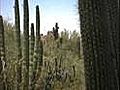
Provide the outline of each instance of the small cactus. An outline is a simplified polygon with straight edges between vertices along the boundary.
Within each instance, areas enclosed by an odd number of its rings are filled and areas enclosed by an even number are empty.
[[[81,52],[80,41],[80,37],[78,37],[77,40],[77,46],[76,44],[77,49],[76,47],[77,53],[80,59],[81,54],[80,50]]]
[[[55,40],[58,39],[59,35],[58,32],[59,26],[58,28],[58,23],[56,23],[55,25],[55,29],[53,26],[53,33]]]

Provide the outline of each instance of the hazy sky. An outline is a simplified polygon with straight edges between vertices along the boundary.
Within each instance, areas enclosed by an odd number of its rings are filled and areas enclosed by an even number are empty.
[[[65,27],[67,30],[72,30],[70,31],[77,30],[75,31],[79,32],[79,24],[78,20],[79,20],[78,16],[77,7],[77,0],[28,0],[29,2],[29,11],[30,15],[29,20],[30,18],[30,23],[35,23],[36,5],[39,5],[40,9],[40,14],[41,22],[40,20],[41,26],[41,32],[45,34],[48,30],[52,30],[52,27],[56,24],[54,23],[58,22],[60,28],[59,32],[60,31],[64,30]],[[14,0],[0,0],[1,2],[1,14],[3,15],[4,19],[6,19],[12,22],[13,24],[14,22]],[[23,0],[19,0],[20,11],[21,27],[21,31],[23,28]]]

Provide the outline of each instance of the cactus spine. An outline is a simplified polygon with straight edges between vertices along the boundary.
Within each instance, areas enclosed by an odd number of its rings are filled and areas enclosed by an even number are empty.
[[[29,11],[28,4],[28,0],[24,0],[24,6],[23,4],[24,10],[24,35],[23,48],[23,90],[28,90],[29,80]]]
[[[33,78],[33,68],[34,62],[33,61],[34,49],[35,41],[34,28],[34,24],[32,22],[31,27],[31,31],[30,44],[30,64],[29,68],[30,66],[29,70],[30,74],[29,75],[29,84],[30,86],[29,85],[30,88],[28,89],[32,90],[32,86]]]
[[[0,90],[6,90],[7,89],[7,85],[5,75],[6,59],[5,52],[5,43],[4,32],[3,19],[1,15],[0,16],[0,65],[1,63],[0,70],[0,82],[1,86],[0,84]]]
[[[22,57],[22,53],[21,42],[20,29],[20,19],[19,8],[19,4],[18,0],[15,0],[15,31],[16,39],[16,43],[17,57],[17,74],[16,72],[17,80],[17,90],[21,89],[20,88],[19,84],[21,83],[22,79],[21,71],[22,69],[21,65],[21,61],[20,61]]]

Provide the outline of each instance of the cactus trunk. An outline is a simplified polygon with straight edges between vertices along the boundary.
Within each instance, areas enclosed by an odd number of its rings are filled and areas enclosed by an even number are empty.
[[[6,76],[6,69],[5,71],[6,67],[6,62],[5,49],[5,43],[4,32],[3,19],[1,15],[0,16],[0,65],[1,63],[0,70],[0,82],[1,86],[0,84],[0,90],[6,90],[7,89]]]
[[[17,74],[16,72],[17,80],[17,90],[20,90],[20,84],[22,80],[22,76],[21,72],[22,68],[22,66],[21,68],[22,64],[20,60],[22,59],[22,53],[21,42],[20,29],[20,19],[19,8],[19,4],[18,0],[15,0],[15,31],[16,39],[16,43],[17,57]]]
[[[34,79],[33,78],[33,68],[34,62],[33,61],[34,57],[33,59],[34,53],[35,40],[34,29],[34,24],[32,22],[31,27],[31,32],[30,45],[30,60],[29,73],[30,71],[29,78],[29,83],[30,87],[29,85],[30,88],[28,89],[32,90],[32,86],[33,84],[32,83]]]
[[[55,29],[53,26],[53,31],[54,39],[57,40],[59,36],[58,32],[59,26],[58,28],[58,23],[56,23],[55,25]]]
[[[39,10],[39,6],[36,6],[36,33],[35,46],[34,59],[34,64],[33,68],[34,66],[33,75],[34,80],[33,83],[33,87],[35,90],[35,85],[38,78],[37,75],[38,77],[37,73],[39,70],[38,69],[40,61],[40,17]]]
[[[23,46],[23,90],[28,90],[29,82],[29,11],[28,4],[28,0],[24,0],[24,6],[23,4],[24,10],[24,33],[23,31],[24,35]]]
[[[79,0],[78,5],[79,3],[79,12],[81,23],[81,32],[82,38],[83,48],[85,67],[86,86],[86,89],[89,90],[118,90],[119,86],[118,81],[118,77],[116,68],[116,61],[118,61],[118,56],[117,58],[118,52],[117,54],[118,46],[118,33],[117,35],[118,29],[117,30],[118,26],[117,20],[118,16],[118,2],[117,0],[111,1],[107,2],[109,1],[91,0]]]

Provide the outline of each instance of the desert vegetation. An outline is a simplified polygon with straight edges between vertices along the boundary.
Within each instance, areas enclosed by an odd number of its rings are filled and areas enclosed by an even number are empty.
[[[41,20],[39,7],[40,6],[36,5],[36,24],[32,23],[29,26],[29,7],[28,0],[23,0],[23,12],[24,16],[23,21],[23,33],[21,30],[20,23],[19,0],[15,0],[14,12],[15,16],[15,25],[14,25],[3,19],[2,15],[0,15],[0,90],[119,90],[119,45],[120,47],[119,40],[119,18],[120,14],[119,9],[119,0],[78,0],[78,12],[80,19],[80,29],[81,35],[75,31],[71,32],[65,29],[60,33],[58,33],[59,29],[59,23],[56,22],[51,31],[48,31],[47,35],[41,34],[40,25]]]

